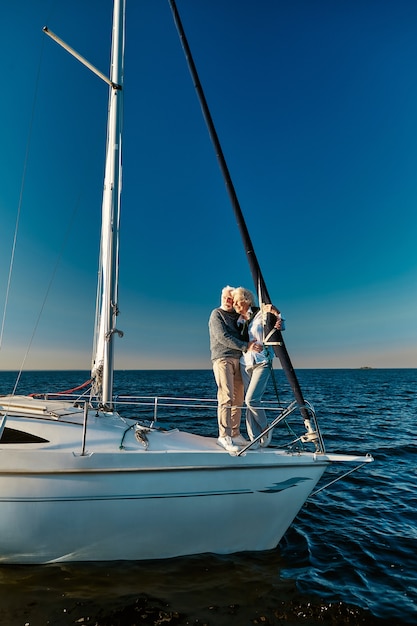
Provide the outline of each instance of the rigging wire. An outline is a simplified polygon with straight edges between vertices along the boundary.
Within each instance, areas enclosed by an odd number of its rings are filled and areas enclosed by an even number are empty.
[[[364,462],[363,462],[357,466],[339,476],[330,482],[313,492],[309,495],[308,499],[309,499],[317,495],[317,494],[343,479],[364,466],[368,461],[368,460]],[[365,455],[369,457],[371,455]]]
[[[21,210],[26,179],[26,175],[31,143],[35,112],[38,95],[43,55],[44,51],[45,39],[42,35],[38,64],[31,114],[29,124],[29,128],[24,160],[22,178],[17,211],[14,234],[10,259],[6,291],[0,330],[0,352],[3,344],[4,331],[6,322],[12,275],[13,271],[15,254],[20,221]],[[55,9],[56,4],[53,0],[49,12],[49,17]]]
[[[71,231],[80,205],[83,189],[83,184],[80,185],[80,190],[71,215],[56,259],[42,302],[27,348],[20,367],[13,391],[13,396],[15,393],[22,373],[40,322],[51,289],[65,250],[69,237]],[[87,176],[87,172],[85,173],[85,180]],[[87,385],[90,381],[86,381]]]
[[[11,254],[8,275],[5,298],[0,331],[0,351],[3,343],[4,331],[6,320],[14,263],[20,220],[21,210],[25,185],[28,162],[32,138],[36,105],[38,96],[41,68],[44,49],[44,38],[42,38],[41,46],[35,83],[35,87],[29,126],[28,138],[27,141],[23,166],[23,170],[18,205]]]
[[[0,352],[1,350],[6,321],[9,297],[15,256],[24,191],[33,131],[35,114],[38,98],[41,72],[44,50],[45,38],[42,34],[42,41],[38,64],[32,108],[26,149],[18,207],[12,249],[2,321],[0,332]],[[62,241],[44,296],[35,324],[19,369],[13,389],[12,395],[15,395],[28,356],[34,340],[44,309],[67,243],[81,202],[85,181],[87,180],[89,168],[87,167],[84,174],[84,181],[81,181],[79,194],[76,200],[65,232]],[[88,159],[88,163],[92,164],[92,159]],[[92,381],[86,381],[87,384]]]

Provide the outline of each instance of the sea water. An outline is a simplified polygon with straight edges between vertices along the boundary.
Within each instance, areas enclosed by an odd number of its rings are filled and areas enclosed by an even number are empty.
[[[35,624],[111,623],[91,620],[89,615],[99,610],[122,613],[124,605],[138,601],[156,603],[160,615],[170,615],[171,623],[234,625],[281,623],[279,616],[289,623],[306,623],[309,610],[319,623],[332,608],[338,607],[341,623],[376,623],[417,624],[417,484],[416,467],[417,369],[351,369],[346,370],[301,370],[297,373],[304,395],[314,406],[328,452],[371,453],[375,460],[310,498],[276,549],[268,552],[224,556],[204,555],[147,563],[58,564],[45,566],[3,566],[0,570],[0,623],[37,625]],[[119,371],[115,373],[115,391],[124,394],[215,398],[216,389],[212,371]],[[88,372],[23,372],[16,393],[54,392],[75,387],[88,378]],[[215,436],[217,429],[215,408],[211,416],[177,418],[174,411],[169,418],[171,426]],[[265,397],[272,400],[277,393],[284,404],[292,399],[282,371],[275,373],[277,389],[271,384]],[[11,393],[16,380],[16,372],[0,372],[0,393]],[[345,607],[357,607],[369,612],[365,621],[354,621]],[[318,488],[331,482],[343,470],[332,466],[321,479]],[[289,601],[299,612],[299,621],[285,613]],[[273,443],[279,443],[280,435],[278,427],[274,433]],[[154,623],[148,609],[149,622],[142,614],[141,623]],[[131,624],[127,619],[115,623]]]

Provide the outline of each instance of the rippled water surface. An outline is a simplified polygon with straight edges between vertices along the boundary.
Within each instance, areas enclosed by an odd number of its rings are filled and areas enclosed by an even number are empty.
[[[235,555],[227,557],[199,556],[154,563],[77,564],[36,567],[4,567],[0,569],[0,622],[7,624],[48,624],[95,623],[87,619],[88,610],[102,606],[116,607],[141,594],[160,600],[162,605],[188,614],[193,621],[180,623],[250,624],[268,611],[274,611],[284,600],[302,603],[307,600],[320,612],[340,603],[369,610],[376,620],[387,620],[395,624],[417,623],[417,466],[416,429],[417,407],[416,392],[417,370],[299,370],[298,376],[306,399],[314,404],[328,452],[371,453],[376,460],[310,498],[276,550],[260,554]],[[116,372],[115,380],[118,393],[194,397],[215,397],[215,387],[211,371],[145,372]],[[59,391],[80,384],[89,374],[81,372],[34,372],[23,374],[17,392]],[[216,434],[215,413],[209,421],[205,415],[187,423],[175,424],[175,414],[169,416],[170,424],[208,434]],[[14,388],[15,374],[0,371],[0,393],[8,393]],[[288,403],[291,399],[281,371],[276,376],[281,402]],[[340,472],[340,468],[333,467],[325,473],[318,487],[331,482]],[[274,442],[279,443],[280,433],[276,428]],[[272,385],[268,397],[274,397]]]

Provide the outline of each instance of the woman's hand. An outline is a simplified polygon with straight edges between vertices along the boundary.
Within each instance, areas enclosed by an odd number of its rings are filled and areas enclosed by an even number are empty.
[[[280,330],[282,329],[282,320],[280,314],[277,317],[277,321],[274,326],[275,329]]]
[[[280,312],[273,304],[264,304],[263,307],[265,312],[274,314],[277,318],[279,316]]]
[[[264,304],[263,307],[265,312],[268,313],[272,313],[277,319],[277,320],[274,326],[275,329],[280,330],[282,329],[282,321],[280,311],[272,304]]]

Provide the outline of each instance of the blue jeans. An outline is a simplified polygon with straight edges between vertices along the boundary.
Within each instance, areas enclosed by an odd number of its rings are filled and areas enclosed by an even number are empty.
[[[246,416],[246,425],[249,438],[252,440],[261,434],[268,424],[265,411],[259,407],[271,373],[270,365],[268,361],[256,364],[246,370],[244,365],[241,363],[241,370],[245,393],[245,404],[247,405]]]

